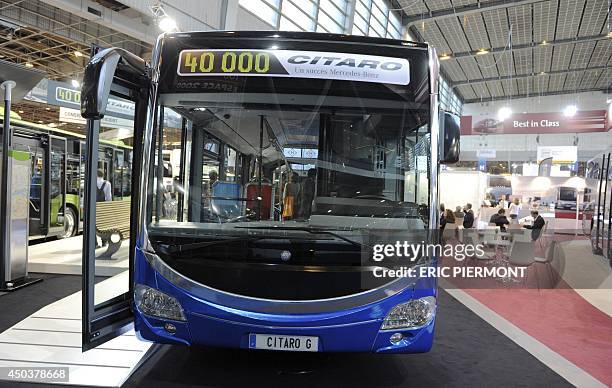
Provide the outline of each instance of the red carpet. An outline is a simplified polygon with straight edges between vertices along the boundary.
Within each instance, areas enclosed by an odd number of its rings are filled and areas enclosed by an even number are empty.
[[[485,305],[518,327],[608,386],[612,386],[612,318],[591,305],[571,289],[466,289],[465,291]]]

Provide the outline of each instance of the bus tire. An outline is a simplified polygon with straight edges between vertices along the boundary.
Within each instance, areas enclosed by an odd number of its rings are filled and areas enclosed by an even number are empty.
[[[77,219],[75,211],[70,207],[66,207],[64,214],[64,233],[58,236],[59,239],[61,239],[75,236],[77,232]]]

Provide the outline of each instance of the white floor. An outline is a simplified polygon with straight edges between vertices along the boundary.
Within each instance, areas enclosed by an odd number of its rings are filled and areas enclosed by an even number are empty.
[[[71,238],[51,241],[34,245],[30,245],[28,249],[28,271],[35,273],[49,273],[78,275],[82,275],[82,247],[83,243],[82,236],[77,236]],[[96,259],[96,276],[114,276],[128,269],[129,245],[129,240],[124,240],[121,247],[117,253],[113,256],[114,260],[100,259]]]
[[[43,308],[4,332],[0,334],[0,367],[69,367],[69,382],[62,384],[119,387],[124,383],[151,347],[150,343],[139,341],[132,330],[123,335],[86,352],[81,352],[81,292],[78,292]],[[124,272],[102,282],[96,288],[96,299],[108,299],[127,283],[128,272]]]

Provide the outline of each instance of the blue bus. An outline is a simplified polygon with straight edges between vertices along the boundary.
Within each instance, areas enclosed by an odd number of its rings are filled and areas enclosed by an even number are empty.
[[[108,93],[135,101],[133,194],[131,224],[129,290],[105,302],[94,304],[94,262],[84,254],[83,349],[91,348],[123,332],[132,320],[138,337],[158,343],[288,351],[407,353],[427,352],[432,346],[437,304],[437,279],[417,276],[381,276],[394,270],[436,266],[436,256],[423,254],[408,259],[393,247],[437,242],[439,226],[437,178],[440,164],[457,162],[459,151],[459,119],[438,109],[438,60],[434,49],[426,44],[388,39],[317,33],[240,31],[172,33],[159,36],[150,64],[116,47],[97,52],[86,68],[82,93],[82,115],[88,119],[88,147],[95,147]],[[93,252],[95,224],[95,160],[88,160],[84,241],[85,252]],[[174,175],[171,189],[162,183],[169,165]]]

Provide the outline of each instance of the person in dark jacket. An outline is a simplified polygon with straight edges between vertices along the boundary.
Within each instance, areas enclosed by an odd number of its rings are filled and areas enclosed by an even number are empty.
[[[464,214],[465,212],[463,223],[463,227],[467,229],[468,228],[472,228],[474,223],[475,218],[474,215],[472,208],[472,204],[471,203],[467,203],[464,209]]]
[[[540,236],[542,230],[545,225],[545,221],[542,216],[540,216],[538,211],[536,210],[532,210],[531,213],[532,218],[533,216],[533,221],[532,225],[525,225],[524,228],[532,230],[531,235],[533,241],[537,240]]]
[[[506,218],[505,213],[505,209],[501,208],[503,209],[499,209],[497,213],[492,215],[489,221],[491,223],[493,223],[500,228],[501,231],[506,231],[505,225],[507,225],[511,222]]]
[[[450,209],[446,209],[445,212],[441,218],[440,223],[440,227],[442,232],[444,230],[447,223],[455,224],[455,219],[453,211]]]

